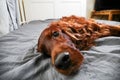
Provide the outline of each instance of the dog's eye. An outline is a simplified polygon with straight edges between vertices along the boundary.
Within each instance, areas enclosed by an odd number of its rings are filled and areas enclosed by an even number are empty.
[[[59,32],[58,31],[54,31],[56,32],[52,32],[54,33],[52,34],[54,37],[58,37],[59,36]]]

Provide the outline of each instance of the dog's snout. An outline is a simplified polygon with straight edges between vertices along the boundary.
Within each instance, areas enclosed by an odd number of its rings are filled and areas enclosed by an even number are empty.
[[[66,69],[70,67],[71,63],[70,56],[69,52],[62,52],[64,53],[60,53],[57,57],[55,61],[55,67],[61,69]]]

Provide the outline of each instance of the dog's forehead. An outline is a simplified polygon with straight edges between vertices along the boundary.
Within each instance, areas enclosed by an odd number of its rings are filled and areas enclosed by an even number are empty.
[[[49,29],[50,32],[59,31],[61,31],[61,28],[58,24],[57,26],[57,22],[56,24],[51,24],[48,29]]]

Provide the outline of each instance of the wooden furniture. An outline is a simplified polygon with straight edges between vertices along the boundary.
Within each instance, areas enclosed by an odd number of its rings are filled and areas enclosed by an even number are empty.
[[[108,20],[113,20],[113,15],[119,15],[119,20],[120,18],[120,10],[103,10],[99,11],[93,11],[91,14],[91,18],[93,18],[95,16],[104,16],[104,15],[108,16]]]

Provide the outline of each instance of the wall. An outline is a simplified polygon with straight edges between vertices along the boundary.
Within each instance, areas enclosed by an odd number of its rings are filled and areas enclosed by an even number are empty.
[[[92,10],[93,12],[95,0],[87,0],[87,6],[86,4],[87,8],[86,10],[87,14],[87,18],[90,18],[91,14]]]
[[[93,9],[94,4],[94,0],[24,0],[24,6],[22,7],[25,7],[25,18],[27,22],[31,21],[32,20],[47,19],[52,18],[59,18],[63,16],[68,16],[73,14],[74,15],[81,16],[89,18],[90,16],[90,14]]]

